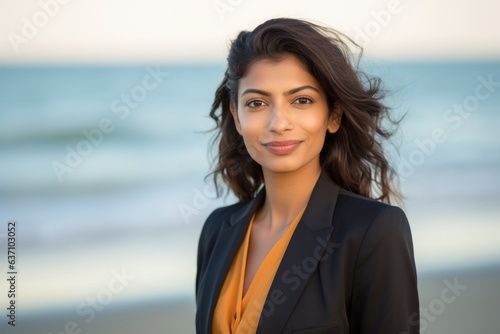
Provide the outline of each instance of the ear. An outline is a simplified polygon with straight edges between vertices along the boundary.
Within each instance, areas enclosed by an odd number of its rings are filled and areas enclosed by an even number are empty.
[[[234,120],[235,126],[237,131],[241,136],[241,124],[240,124],[236,106],[234,102],[235,101],[230,101],[230,103],[229,108]]]
[[[329,115],[328,125],[327,128],[328,132],[332,133],[332,134],[337,132],[340,126],[341,122],[342,114],[342,110],[338,104],[336,104],[332,111]]]

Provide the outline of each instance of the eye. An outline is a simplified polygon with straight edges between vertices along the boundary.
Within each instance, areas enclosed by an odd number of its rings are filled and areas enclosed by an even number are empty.
[[[258,108],[263,106],[267,104],[264,101],[260,100],[251,100],[246,103],[246,107],[253,108]]]
[[[293,101],[293,103],[298,104],[309,104],[313,103],[313,100],[307,97],[299,97]]]

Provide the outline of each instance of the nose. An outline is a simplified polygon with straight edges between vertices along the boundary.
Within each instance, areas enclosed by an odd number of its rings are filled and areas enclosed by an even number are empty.
[[[292,123],[290,117],[291,116],[288,111],[284,106],[277,105],[272,108],[270,115],[269,124],[269,130],[274,133],[279,134],[292,129]]]

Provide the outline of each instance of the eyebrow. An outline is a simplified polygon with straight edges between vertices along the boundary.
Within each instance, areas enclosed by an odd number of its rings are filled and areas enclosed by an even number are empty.
[[[312,86],[308,85],[304,85],[290,90],[289,91],[284,93],[285,96],[288,96],[294,94],[298,92],[306,89],[310,89],[315,91],[319,93],[318,89]],[[244,91],[241,95],[242,96],[246,95],[244,94],[254,93],[266,96],[270,96],[272,95],[268,92],[262,90],[250,88]]]

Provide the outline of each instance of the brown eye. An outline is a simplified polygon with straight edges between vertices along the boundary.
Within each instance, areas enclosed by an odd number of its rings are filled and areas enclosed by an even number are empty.
[[[266,104],[263,101],[259,100],[250,100],[246,105],[247,107],[252,108],[258,108],[263,106]]]
[[[300,97],[295,100],[294,99],[294,103],[299,104],[311,104],[313,102],[310,98],[304,97]]]

